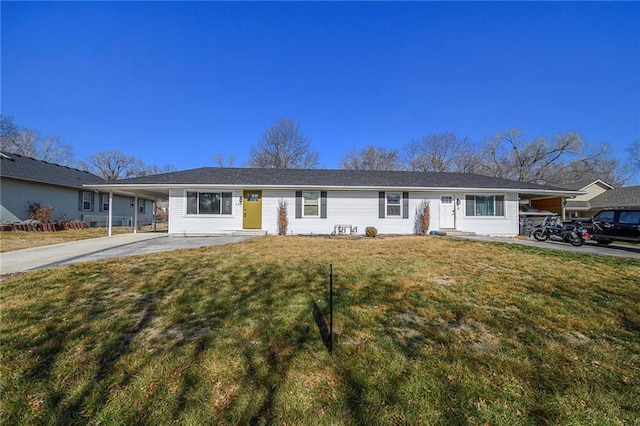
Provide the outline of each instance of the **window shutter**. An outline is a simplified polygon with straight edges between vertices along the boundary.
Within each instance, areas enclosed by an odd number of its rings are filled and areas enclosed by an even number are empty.
[[[296,191],[295,212],[295,217],[298,218],[302,218],[302,191]]]
[[[80,190],[78,196],[79,194],[78,201],[78,211],[83,211],[83,195],[84,191]]]
[[[327,218],[327,192],[323,190],[320,194],[320,213],[322,219]]]
[[[403,209],[402,216],[405,220],[409,218],[409,193],[407,192],[403,192]]]
[[[385,192],[379,192],[379,218],[385,218]]]

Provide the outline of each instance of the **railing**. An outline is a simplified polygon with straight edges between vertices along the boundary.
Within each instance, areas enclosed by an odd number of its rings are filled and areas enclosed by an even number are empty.
[[[108,215],[83,215],[83,221],[87,223],[89,227],[108,227]],[[112,226],[118,226],[133,227],[134,221],[134,217],[120,216],[112,216]],[[138,225],[145,225],[151,223],[151,219],[138,219]]]

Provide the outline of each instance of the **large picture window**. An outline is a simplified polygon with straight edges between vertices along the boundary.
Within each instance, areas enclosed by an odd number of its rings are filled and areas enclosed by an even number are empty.
[[[187,192],[187,214],[196,215],[228,215],[232,214],[232,192]]]
[[[465,201],[466,209],[466,216],[492,216],[505,217],[505,199],[504,195],[466,195]]]
[[[306,217],[318,217],[320,212],[319,205],[320,196],[320,192],[312,191],[302,191],[303,203],[303,215]]]

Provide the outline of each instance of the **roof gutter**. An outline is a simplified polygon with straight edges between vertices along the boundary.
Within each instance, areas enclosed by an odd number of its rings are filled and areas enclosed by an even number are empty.
[[[571,197],[584,194],[584,191],[560,190],[549,190],[518,188],[519,189],[507,188],[436,187],[374,186],[340,186],[332,185],[328,186],[318,185],[256,185],[244,184],[240,185],[234,184],[90,184],[83,186],[94,189],[112,190],[116,193],[123,193],[132,194],[138,191],[148,191],[155,194],[162,194],[167,193],[171,189],[226,189],[230,188],[247,189],[286,189],[335,190],[339,191],[356,190],[373,190],[396,191],[400,190],[422,192],[459,192],[516,193],[547,196],[551,197],[556,196],[562,196]]]

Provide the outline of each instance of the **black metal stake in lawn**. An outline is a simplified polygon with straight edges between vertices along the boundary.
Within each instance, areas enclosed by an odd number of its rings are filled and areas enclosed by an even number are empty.
[[[329,293],[330,315],[330,328],[329,332],[330,338],[330,344],[329,351],[331,355],[333,351],[333,271],[332,264],[330,264],[330,284]]]

